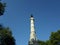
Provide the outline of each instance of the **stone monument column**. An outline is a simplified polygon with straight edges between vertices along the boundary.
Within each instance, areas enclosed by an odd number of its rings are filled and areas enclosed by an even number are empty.
[[[30,21],[30,37],[28,45],[38,45],[37,42],[35,29],[34,24],[34,18],[31,14]]]

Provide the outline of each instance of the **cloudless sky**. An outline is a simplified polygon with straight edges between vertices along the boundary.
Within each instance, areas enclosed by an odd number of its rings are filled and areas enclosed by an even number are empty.
[[[2,2],[6,2],[6,8],[5,12],[3,16],[0,16],[0,23],[4,25],[6,27],[10,27],[11,30],[16,41],[16,45],[28,45],[29,38],[30,34],[30,16],[32,13],[35,19],[35,26],[36,34],[38,39],[44,41],[48,40],[51,33],[52,32],[54,32],[60,29],[60,0],[2,0]]]

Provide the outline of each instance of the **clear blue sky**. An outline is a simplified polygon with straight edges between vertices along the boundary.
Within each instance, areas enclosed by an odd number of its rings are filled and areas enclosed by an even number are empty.
[[[35,27],[37,38],[40,40],[44,40],[44,41],[49,39],[50,33],[54,31],[58,31],[56,30],[60,29],[60,0],[2,0],[2,2],[6,2],[7,3],[6,8],[6,10],[3,16],[0,17],[0,23],[7,27],[7,26],[10,27],[10,28],[12,32],[14,37],[15,37],[16,41],[16,45],[28,45],[29,36],[30,34],[30,14],[32,13],[35,19]]]

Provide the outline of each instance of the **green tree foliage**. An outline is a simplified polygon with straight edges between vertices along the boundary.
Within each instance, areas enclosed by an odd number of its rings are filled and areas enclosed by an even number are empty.
[[[43,41],[38,40],[38,44],[41,45],[45,45],[47,44]]]
[[[50,41],[51,45],[60,45],[60,30],[56,31],[58,32],[52,32],[50,37]]]
[[[9,28],[6,28],[1,25],[0,26],[0,45],[15,45],[15,40],[13,36],[12,37],[12,33]]]
[[[6,3],[4,3],[0,2],[0,16],[3,15],[4,11],[5,11]]]
[[[60,30],[56,31],[58,32],[51,32],[50,39],[46,41],[38,41],[39,45],[60,45]]]
[[[48,40],[44,43],[46,43],[46,45],[51,45],[50,40]]]

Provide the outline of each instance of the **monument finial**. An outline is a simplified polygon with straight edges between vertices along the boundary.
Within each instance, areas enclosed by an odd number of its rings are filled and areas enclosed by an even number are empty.
[[[33,17],[32,13],[31,16],[32,17]]]

